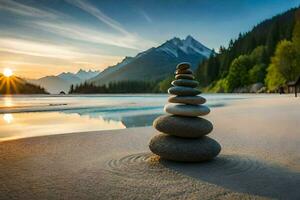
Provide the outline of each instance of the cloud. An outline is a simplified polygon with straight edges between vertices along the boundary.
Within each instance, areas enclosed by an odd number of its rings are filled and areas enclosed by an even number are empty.
[[[65,0],[69,3],[85,11],[91,15],[95,17],[102,22],[106,24],[112,28],[126,35],[131,35],[131,33],[130,33],[123,28],[120,23],[114,20],[108,16],[103,13],[100,9],[94,6],[87,1],[79,0]]]
[[[150,16],[143,10],[139,10],[139,13],[145,18],[147,22],[152,23],[153,21],[151,17],[150,19]]]
[[[23,4],[17,2],[12,0],[0,0],[0,10],[8,11],[9,12],[19,15],[34,17],[49,18],[53,18],[53,19],[57,18],[57,17],[56,13],[55,13],[48,11],[43,10]]]
[[[81,0],[65,0],[69,3],[79,8],[93,16],[97,18],[100,22],[104,23],[114,30],[119,32],[123,34],[123,36],[115,36],[114,39],[117,43],[118,44],[124,45],[124,41],[126,44],[128,48],[128,44],[130,44],[130,48],[142,50],[145,50],[145,48],[149,48],[154,45],[156,44],[152,42],[145,40],[141,38],[136,34],[131,33],[129,32],[124,28],[122,26],[119,22],[111,18],[105,14],[98,8],[94,6],[87,1]],[[151,20],[152,19],[148,16],[147,20]],[[148,15],[144,13],[144,18]]]
[[[4,37],[0,38],[0,51],[4,51],[12,53],[24,54],[34,56],[50,57],[51,58],[70,59],[74,58],[77,56],[73,52],[68,49],[64,47],[51,44],[47,43],[43,43],[32,41],[14,38],[2,38]]]
[[[0,51],[18,54],[23,54],[29,56],[34,56],[50,58],[69,60],[75,61],[77,59],[96,57],[101,58],[116,58],[116,56],[104,55],[99,54],[95,54],[88,52],[84,52],[83,53],[81,49],[76,49],[76,48],[64,45],[60,45],[43,42],[40,42],[29,40],[13,38],[8,38],[10,37],[5,38],[1,37],[3,38],[0,38]]]
[[[49,43],[22,39],[10,38],[0,38],[0,69],[8,66],[16,71],[17,74],[27,77],[36,78],[52,74],[58,74],[64,71],[75,71],[79,68],[87,67],[91,69],[95,69],[99,70],[118,62],[122,59],[122,56],[116,56],[96,54],[80,49],[64,45],[51,44]]]
[[[156,44],[155,43],[141,38],[136,34],[130,33],[123,28],[120,23],[112,19],[106,15],[99,9],[95,7],[86,1],[78,0],[65,0],[73,5],[94,16],[102,22],[106,24],[118,33],[114,33],[97,29],[97,27],[90,27],[79,23],[73,18],[64,13],[61,13],[55,10],[44,10],[17,2],[12,0],[0,0],[0,9],[12,12],[15,14],[33,17],[31,20],[21,20],[21,26],[26,26],[33,30],[37,29],[60,36],[74,40],[92,43],[109,45],[137,50],[144,50]],[[18,32],[14,32],[13,35],[19,34]],[[70,19],[67,22],[66,19]],[[11,33],[6,35],[12,35]]]
[[[139,43],[137,38],[130,35],[121,36],[109,33],[109,34],[98,30],[94,28],[90,28],[83,25],[76,24],[69,22],[53,22],[37,21],[32,23],[32,27],[41,29],[48,32],[51,32],[58,35],[75,40],[98,44],[103,44],[110,45],[138,50],[144,48],[145,46],[149,46],[148,42],[143,44]]]
[[[156,44],[126,30],[120,23],[106,15],[99,9],[90,4],[86,1],[78,0],[66,0],[71,4],[76,6],[95,17],[102,23],[106,24],[109,28],[104,30],[88,22],[84,23],[80,20],[76,19],[77,15],[72,15],[47,8],[38,7],[12,0],[0,0],[0,12],[8,12],[12,13],[16,16],[22,16],[17,19],[14,17],[7,18],[8,22],[12,22],[16,26],[4,28],[0,34],[0,67],[5,67],[6,63],[14,66],[27,76],[35,76],[45,75],[56,72],[59,73],[61,70],[74,69],[79,66],[91,66],[95,69],[102,69],[118,62],[125,56],[116,56],[115,48],[105,48],[99,44],[114,46],[127,49],[120,49],[120,52],[128,52],[129,49],[139,51],[152,47]],[[41,66],[41,71],[35,69]],[[34,75],[30,75],[30,73],[35,73]]]

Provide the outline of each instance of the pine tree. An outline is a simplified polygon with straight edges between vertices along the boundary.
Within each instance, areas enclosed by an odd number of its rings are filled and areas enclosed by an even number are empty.
[[[300,51],[300,9],[296,12],[295,17],[295,24],[293,32],[293,39],[292,37],[293,43],[294,43],[296,48],[299,53]]]
[[[279,28],[278,23],[279,22],[275,21],[272,26],[270,31],[268,35],[267,43],[266,44],[268,51],[269,55],[273,55],[274,52],[276,48],[277,43],[279,40]]]
[[[74,87],[73,83],[70,87],[69,94],[72,94],[74,91]]]

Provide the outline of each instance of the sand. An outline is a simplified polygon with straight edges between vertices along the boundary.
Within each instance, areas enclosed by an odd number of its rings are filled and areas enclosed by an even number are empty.
[[[219,141],[223,148],[219,157],[209,162],[198,164],[175,163],[161,160],[149,152],[148,145],[149,139],[158,132],[150,127],[108,131],[92,132],[57,135],[30,138],[8,141],[0,143],[0,199],[163,199],[300,199],[300,98],[284,97],[273,97],[271,98],[253,99],[238,101],[224,107],[213,108],[211,113],[207,118],[214,123],[214,131],[210,136]]]

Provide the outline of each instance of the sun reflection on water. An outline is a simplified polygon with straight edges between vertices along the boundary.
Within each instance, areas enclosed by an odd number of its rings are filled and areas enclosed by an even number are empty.
[[[13,119],[13,115],[8,113],[9,114],[4,114],[3,117],[4,121],[9,124],[10,123],[12,122],[14,118]]]
[[[38,113],[13,113],[0,114],[0,142],[15,139],[38,136],[71,133],[79,132],[98,131],[118,129],[122,129],[126,128],[122,121],[108,119],[102,118],[104,117],[91,118],[88,116],[81,116],[78,114],[73,113],[71,114],[67,114],[60,112],[42,112]]]
[[[5,107],[9,107],[13,106],[13,102],[12,98],[8,96],[9,97],[4,97],[4,105]]]

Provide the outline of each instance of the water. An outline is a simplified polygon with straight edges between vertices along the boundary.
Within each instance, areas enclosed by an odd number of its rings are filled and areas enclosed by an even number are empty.
[[[77,132],[119,129],[134,127],[150,126],[155,118],[163,113],[163,107],[167,102],[167,95],[155,95],[149,94],[135,95],[130,94],[126,95],[66,95],[68,96],[43,95],[0,96],[0,141],[28,137]],[[214,107],[226,106],[235,101],[251,98],[267,98],[271,95],[241,95],[219,94],[202,94],[208,101],[207,106]]]

